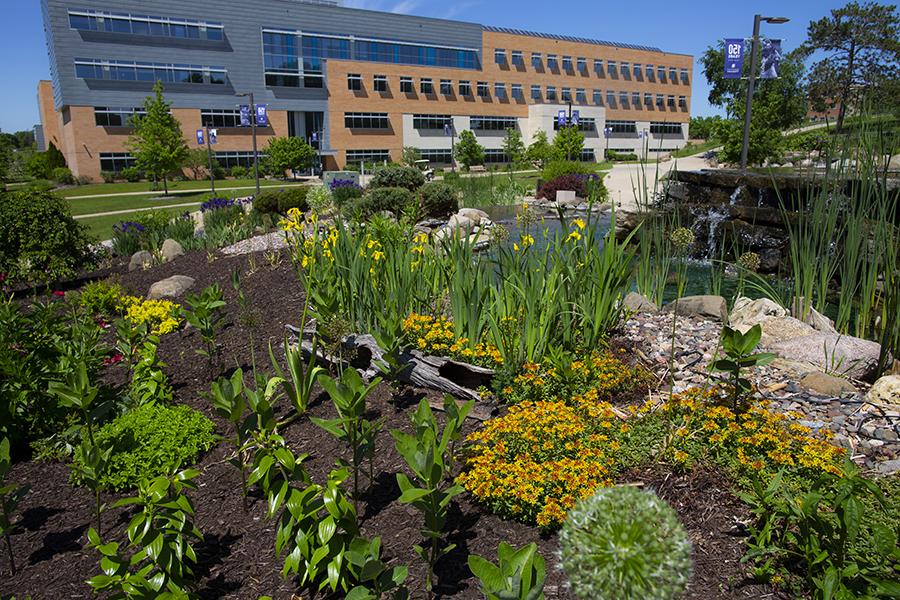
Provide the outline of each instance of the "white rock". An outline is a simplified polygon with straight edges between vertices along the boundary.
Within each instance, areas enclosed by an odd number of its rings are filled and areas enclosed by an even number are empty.
[[[728,318],[727,303],[723,297],[712,295],[700,295],[696,296],[688,296],[680,299],[677,304],[677,313],[680,315],[692,315],[725,322]],[[673,302],[663,307],[663,312],[670,312],[675,309],[675,303]]]
[[[153,300],[163,298],[177,298],[193,286],[195,282],[194,278],[181,275],[175,275],[168,278],[158,281],[151,285],[147,298]]]
[[[458,216],[466,218],[474,222],[475,224],[480,225],[484,222],[489,222],[489,215],[485,212],[479,209],[471,208],[462,208],[456,213]]]
[[[864,379],[874,374],[880,354],[880,344],[855,337],[829,333],[815,333],[813,334],[784,340],[770,345],[768,349],[785,359],[807,363],[814,366],[819,370],[860,379]]]
[[[470,233],[477,223],[470,218],[457,214],[451,216],[446,226],[446,228],[453,230],[461,230]]]
[[[177,241],[173,239],[166,239],[162,244],[160,251],[162,256],[163,262],[169,262],[180,256],[184,255],[184,251],[182,245]]]
[[[649,312],[656,313],[659,309],[657,305],[642,295],[636,292],[631,292],[624,297],[623,305],[629,312],[634,313]]]
[[[873,385],[866,396],[866,400],[878,404],[900,405],[900,375],[889,375],[879,378]]]
[[[141,269],[147,269],[153,265],[153,257],[151,253],[145,250],[140,250],[133,254],[130,260],[128,268],[129,272]]]

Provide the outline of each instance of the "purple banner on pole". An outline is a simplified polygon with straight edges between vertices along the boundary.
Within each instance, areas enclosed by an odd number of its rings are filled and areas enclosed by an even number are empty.
[[[198,145],[205,145],[205,141],[204,132],[202,129],[197,129],[196,132],[196,137]]]
[[[256,124],[261,127],[268,127],[267,110],[267,104],[256,104]]]
[[[574,110],[572,113],[571,125],[577,126],[579,125],[580,117],[580,113],[578,110]]]
[[[727,79],[740,79],[742,76],[744,53],[744,40],[740,38],[731,38],[725,40],[725,50],[724,77]]]
[[[564,127],[567,123],[567,114],[565,110],[558,110],[557,121],[559,127]]]
[[[217,130],[215,129],[210,129],[208,132],[210,144],[216,144],[217,142]]]
[[[763,79],[771,79],[778,78],[778,73],[782,56],[781,39],[770,39],[766,38],[761,41],[762,51],[761,50],[762,66],[760,76]]]
[[[240,125],[249,127],[251,125],[250,116],[250,105],[240,105]]]

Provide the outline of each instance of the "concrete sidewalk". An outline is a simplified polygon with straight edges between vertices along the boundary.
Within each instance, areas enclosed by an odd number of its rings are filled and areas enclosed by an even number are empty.
[[[190,202],[192,203],[173,204],[148,207],[126,209],[120,210],[78,215],[72,217],[77,220],[89,218],[109,216],[122,215],[164,209],[184,207],[195,207],[199,205],[199,202]]]
[[[144,196],[155,193],[152,191],[136,191],[134,192],[127,192],[69,196],[64,196],[63,198],[70,201],[76,201],[80,199],[91,199],[130,196]],[[261,185],[259,189],[265,189],[291,187],[299,187],[310,183],[305,181],[300,181],[296,182],[287,182],[276,185]],[[170,190],[168,195],[172,195],[196,193],[212,193],[211,188],[196,188],[198,189]],[[216,192],[251,190],[255,190],[255,186],[225,187],[217,187]],[[160,197],[164,197],[161,193]]]

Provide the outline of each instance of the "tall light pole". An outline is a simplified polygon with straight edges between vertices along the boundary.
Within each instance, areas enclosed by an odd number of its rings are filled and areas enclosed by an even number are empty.
[[[208,165],[211,187],[211,191],[214,196],[216,192],[215,187],[215,176],[213,166],[213,159],[211,147],[210,128],[210,124],[206,123],[205,127],[206,139],[206,146],[208,157]]]
[[[259,165],[258,161],[257,138],[256,106],[254,100],[254,96],[253,92],[242,93],[236,95],[239,97],[249,97],[250,127],[251,125],[252,144],[254,168],[255,179],[256,195],[260,195]]]
[[[748,86],[745,109],[745,117],[741,155],[741,169],[747,169],[749,145],[752,103],[752,98],[754,91],[757,63],[757,56],[759,45],[759,39],[760,25],[762,21],[772,24],[783,24],[790,20],[785,17],[769,17],[758,14],[754,17],[753,33],[750,52],[751,56],[750,63],[750,70],[748,78]]]
[[[603,131],[606,139],[606,147],[604,156],[604,160],[608,160],[609,148],[609,139],[612,132],[613,132],[613,128],[609,126],[605,126]]]

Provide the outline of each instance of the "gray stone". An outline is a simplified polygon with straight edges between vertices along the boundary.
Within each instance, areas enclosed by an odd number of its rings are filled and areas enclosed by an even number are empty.
[[[162,244],[160,251],[163,262],[170,262],[176,258],[184,255],[184,250],[181,244],[177,241],[173,239],[166,239]]]
[[[833,333],[837,333],[832,320],[818,312],[812,307],[806,307],[806,316],[801,318],[803,311],[804,298],[795,298],[791,310],[792,316],[800,320],[814,329],[821,332]]]
[[[900,375],[888,375],[878,379],[871,387],[866,396],[866,400],[875,404],[888,405],[900,405]]]
[[[147,299],[176,298],[180,296],[194,285],[195,281],[192,277],[180,275],[175,275],[168,278],[158,281],[151,285],[150,289],[147,295]]]
[[[456,231],[460,230],[465,232],[470,233],[477,223],[470,218],[456,214],[451,216],[447,224],[446,228],[452,231]]]
[[[677,312],[680,315],[688,315],[726,322],[728,318],[727,302],[723,297],[711,295],[700,295],[696,296],[689,296],[682,298],[678,301]],[[664,312],[672,312],[676,306],[674,302],[663,307]]]
[[[130,260],[128,268],[129,272],[141,269],[146,269],[152,266],[153,262],[153,257],[151,253],[145,250],[141,250],[134,253]]]
[[[900,471],[900,459],[895,459],[893,460],[889,460],[878,463],[875,468],[879,473],[887,475],[893,474]]]
[[[471,208],[462,208],[455,214],[468,219],[479,225],[484,221],[489,221],[489,215],[485,212],[479,209]]]
[[[731,327],[739,330],[743,333],[755,325],[761,323],[768,318],[773,317],[783,317],[787,315],[787,311],[782,307],[770,299],[764,298],[753,300],[746,297],[740,297],[735,300],[734,306],[728,318]]]
[[[863,339],[831,333],[815,333],[778,342],[768,346],[771,351],[784,358],[809,364],[822,371],[834,372],[840,375],[860,379],[865,379],[873,375],[877,367],[880,350],[880,344]]]
[[[876,430],[875,435],[876,438],[882,441],[889,442],[893,442],[898,440],[898,436],[896,432],[892,429],[886,428],[880,428]]]
[[[642,295],[636,292],[631,292],[624,297],[623,305],[630,313],[653,312],[657,312],[659,309],[657,305]]]
[[[814,371],[805,375],[799,382],[802,386],[819,393],[831,396],[840,396],[845,393],[855,393],[856,389],[852,384],[845,379],[831,375],[818,371]]]

